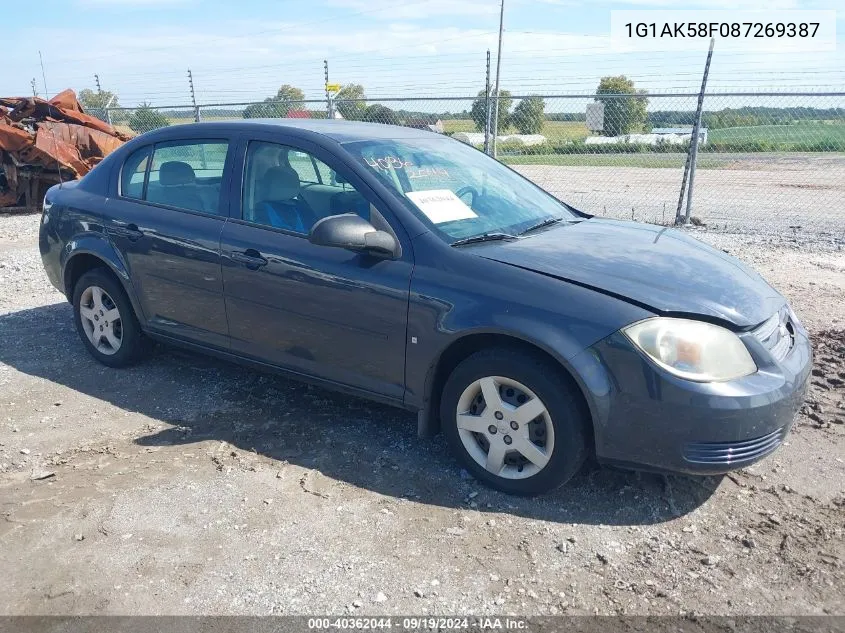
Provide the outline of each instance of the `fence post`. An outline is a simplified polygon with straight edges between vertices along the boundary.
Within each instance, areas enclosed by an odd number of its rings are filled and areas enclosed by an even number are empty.
[[[324,62],[324,75],[325,87],[327,115],[327,119],[334,120],[334,109],[332,95],[329,89],[329,78],[328,63],[327,58]]]
[[[491,120],[490,79],[490,64],[491,60],[489,48],[488,48],[486,58],[486,73],[485,96],[485,111],[484,150],[485,154],[490,154],[490,142]]]
[[[112,95],[108,102],[102,107],[105,117],[106,121],[110,126],[112,123],[110,107],[116,95]],[[102,97],[102,90],[99,75],[95,72],[94,77],[98,95]]]
[[[191,96],[194,113],[195,122],[200,122],[201,120],[200,108],[198,107],[196,102],[194,85],[192,77],[192,73],[189,68],[187,72],[189,81],[189,85]]]
[[[492,131],[493,129],[492,146],[492,155],[495,159],[497,152],[498,119],[499,110],[500,90],[500,79],[503,27],[504,0],[501,0],[500,9],[500,17],[496,73],[495,88],[495,97]]]
[[[694,178],[697,160],[699,137],[705,90],[711,62],[715,38],[711,38],[697,104],[696,117],[690,140],[690,147],[685,165],[678,205],[676,212],[675,225],[689,223],[691,210],[691,206],[694,184]],[[687,195],[686,213],[682,221],[681,213],[684,199],[684,193],[687,188],[687,176],[689,172],[689,189]]]
[[[112,120],[111,113],[111,109],[110,107],[115,98],[116,95],[113,94],[112,96],[106,104],[104,108],[107,122],[109,125],[113,125]]]

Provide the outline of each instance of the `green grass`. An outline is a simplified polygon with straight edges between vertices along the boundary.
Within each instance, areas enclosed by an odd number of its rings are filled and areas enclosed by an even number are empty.
[[[775,144],[781,144],[831,142],[845,142],[845,122],[837,121],[828,122],[814,121],[808,121],[785,125],[767,125],[712,129],[708,132],[708,143],[723,142],[765,141]]]
[[[562,121],[546,121],[540,133],[547,137],[551,141],[582,140],[588,136],[589,132],[584,122]],[[468,132],[477,132],[474,121],[470,120],[459,120],[447,119],[443,121],[445,133]],[[515,129],[508,129],[505,133],[516,133]]]
[[[545,155],[530,155],[500,156],[499,158],[503,163],[511,165],[540,165],[563,166],[664,168],[683,168],[686,158],[685,154],[605,154],[601,155],[569,154],[547,154]],[[716,158],[699,153],[697,167],[703,169],[714,169],[723,168],[731,162],[723,158]]]

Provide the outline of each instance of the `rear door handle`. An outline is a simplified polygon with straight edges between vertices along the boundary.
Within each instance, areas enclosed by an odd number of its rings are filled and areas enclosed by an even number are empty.
[[[144,234],[135,223],[131,223],[124,226],[120,225],[111,227],[111,232],[117,236],[124,237],[132,241],[138,241]]]
[[[246,266],[250,269],[255,270],[267,264],[268,260],[262,256],[256,249],[248,249],[244,252],[232,252],[231,257],[233,260]]]

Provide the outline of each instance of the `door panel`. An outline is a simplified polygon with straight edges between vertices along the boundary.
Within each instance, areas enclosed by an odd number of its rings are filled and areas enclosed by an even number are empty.
[[[148,328],[165,334],[216,347],[228,348],[228,330],[223,293],[220,247],[220,235],[228,216],[228,197],[220,194],[228,189],[233,152],[229,151],[230,139],[175,139],[140,148],[127,158],[121,169],[118,196],[109,199],[105,220],[105,228],[117,250],[122,254],[140,302]]]
[[[106,229],[118,251],[123,255],[149,327],[165,334],[220,347],[228,347],[228,329],[224,304],[219,241],[225,219],[167,209],[115,197],[108,202]]]
[[[252,141],[245,150],[243,194],[248,208],[241,210],[232,205],[232,217],[223,229],[221,243],[223,278],[232,350],[295,371],[400,400],[404,394],[405,345],[410,278],[413,262],[411,247],[403,244],[403,256],[393,261],[347,250],[312,245],[305,234],[311,223],[301,220],[328,216],[329,205],[310,205],[302,192],[314,183],[303,180],[299,163],[317,164],[326,171],[340,167],[345,180],[325,193],[337,205],[347,206],[357,200],[375,203],[374,196],[359,185],[360,195],[353,190],[356,184],[343,165],[332,164],[332,156],[319,147],[281,140],[270,148],[267,142]],[[262,206],[276,207],[287,220],[280,224],[272,215],[257,212]]]
[[[370,256],[339,249],[314,246],[303,238],[271,229],[231,221],[222,229],[223,273],[232,350],[304,373],[400,399],[404,391],[404,369],[408,292],[411,265],[405,261],[378,260]],[[251,249],[267,260],[266,265],[249,265],[234,260],[232,255],[245,253]]]

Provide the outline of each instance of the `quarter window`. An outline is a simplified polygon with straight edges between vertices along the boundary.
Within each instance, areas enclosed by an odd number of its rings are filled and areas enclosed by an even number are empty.
[[[151,146],[145,146],[131,154],[124,164],[121,173],[121,195],[128,198],[142,199],[147,166],[151,152]]]
[[[154,149],[145,192],[142,199],[153,203],[216,215],[221,214],[220,196],[225,163],[228,150],[228,143],[221,141],[176,141],[157,144]],[[138,193],[133,183],[134,175],[129,175],[130,193]],[[129,197],[142,197],[139,195],[129,195]],[[128,160],[124,170],[130,165]],[[125,187],[123,195],[127,195]]]
[[[366,199],[350,185],[345,183],[327,166],[309,153],[284,145],[255,141],[250,143],[247,151],[244,181],[242,192],[242,218],[246,221],[282,229],[300,234],[308,234],[313,224],[324,217],[352,212],[370,220],[370,207]]]

